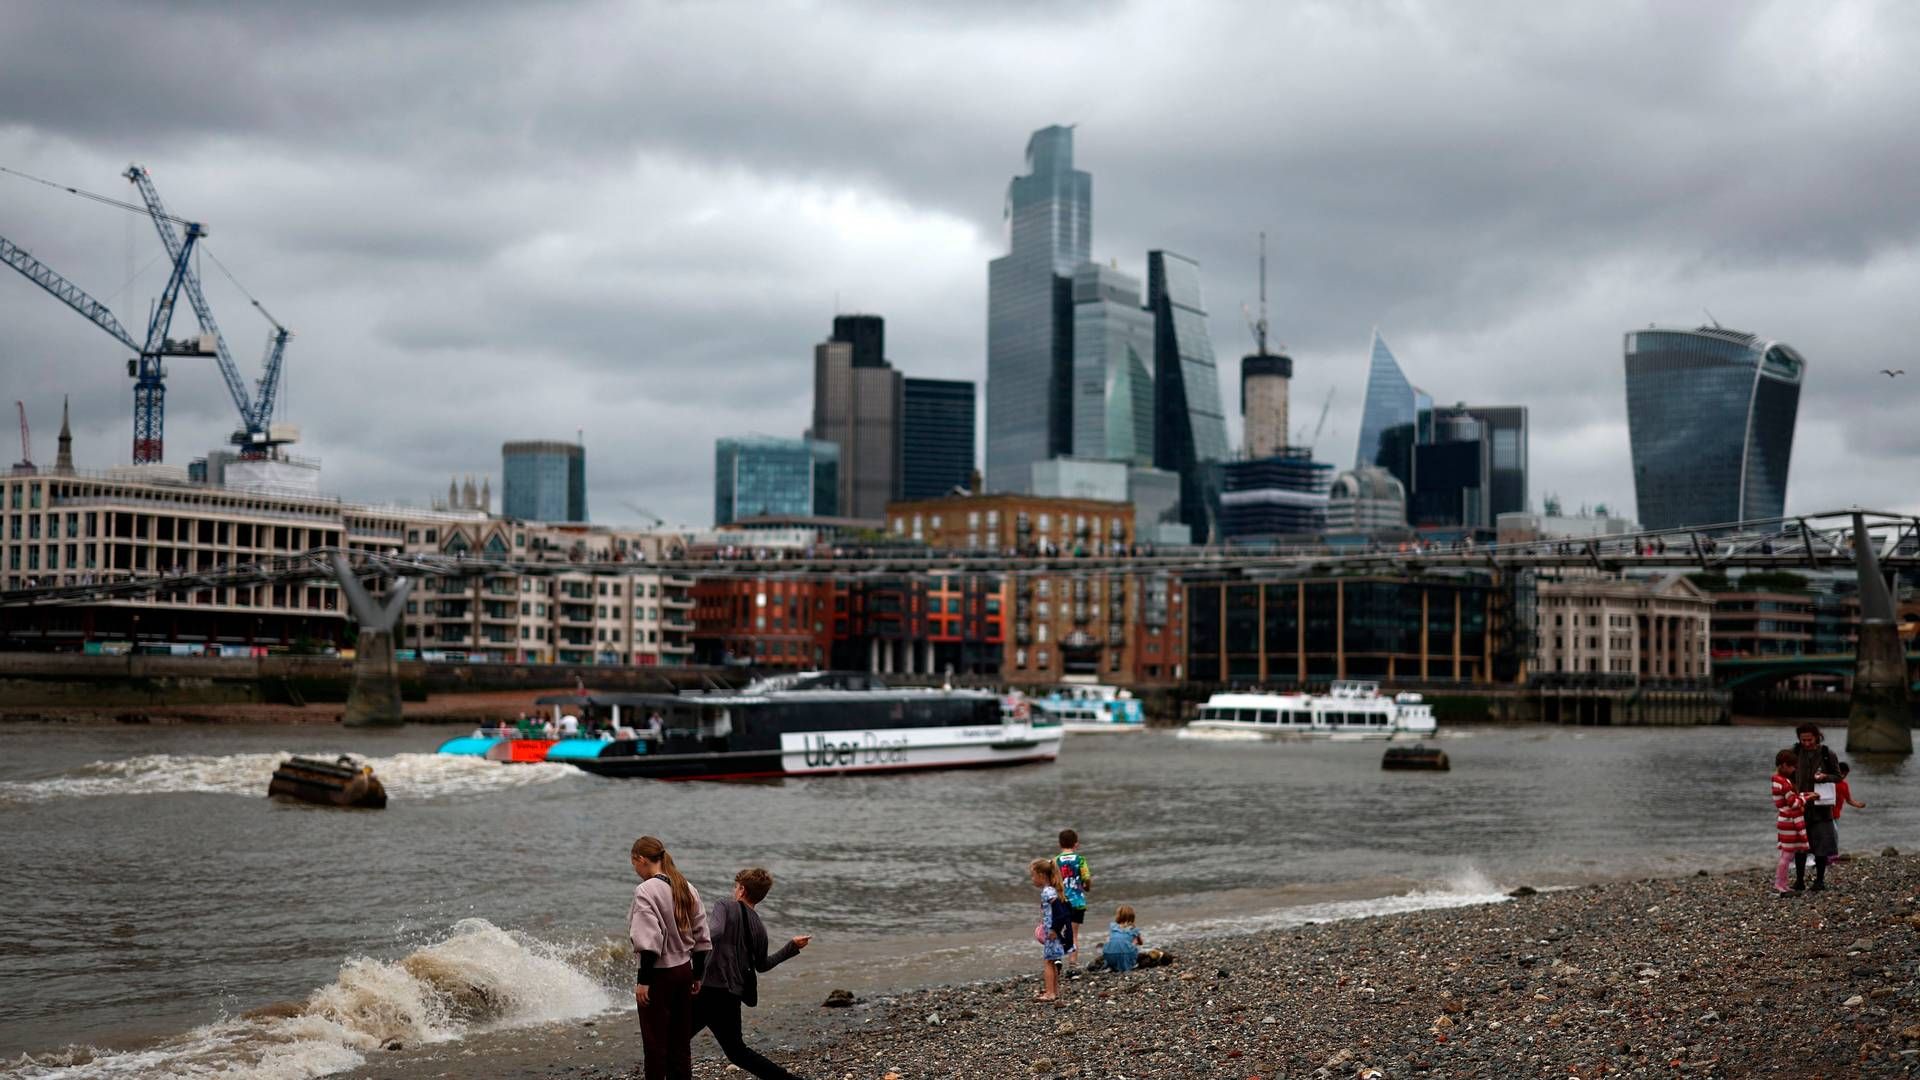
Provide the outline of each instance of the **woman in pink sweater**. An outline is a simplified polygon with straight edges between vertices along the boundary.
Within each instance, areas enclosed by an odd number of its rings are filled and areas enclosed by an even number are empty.
[[[631,853],[634,870],[642,880],[636,888],[629,915],[629,930],[638,966],[635,992],[643,1043],[645,1080],[692,1080],[690,1043],[693,1035],[693,997],[698,991],[711,944],[705,909],[695,888],[681,875],[660,839],[645,835],[634,842]]]

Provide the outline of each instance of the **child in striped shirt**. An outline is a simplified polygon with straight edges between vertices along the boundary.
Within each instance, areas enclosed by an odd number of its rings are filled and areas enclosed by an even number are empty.
[[[1776,754],[1776,771],[1771,780],[1772,797],[1776,811],[1776,840],[1778,859],[1774,888],[1779,898],[1791,897],[1799,885],[1789,888],[1788,868],[1795,865],[1802,881],[1809,844],[1805,821],[1806,795],[1794,790],[1794,775],[1799,756],[1793,749],[1785,749]]]

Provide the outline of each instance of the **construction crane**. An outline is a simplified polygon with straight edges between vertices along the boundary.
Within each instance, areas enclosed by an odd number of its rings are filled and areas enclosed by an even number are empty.
[[[30,441],[30,434],[28,422],[23,402],[16,399],[16,407],[18,411],[22,452],[22,460],[14,467],[18,470],[32,471],[34,467]]]
[[[1330,408],[1338,386],[1330,387],[1322,406],[1310,441],[1304,441],[1300,440],[1296,431],[1295,443],[1300,445],[1304,445],[1311,449],[1316,447],[1321,436],[1328,418]]]
[[[159,463],[163,457],[165,373],[162,357],[212,355],[212,343],[203,336],[183,341],[167,337],[177,300],[188,273],[190,256],[205,230],[198,223],[185,223],[185,233],[174,255],[168,281],[151,315],[144,342],[135,340],[104,305],[20,247],[0,236],[0,259],[138,355],[128,360],[128,374],[135,379],[134,400],[133,463],[139,464]]]
[[[129,375],[135,379],[133,463],[156,464],[163,459],[165,372],[163,356],[214,356],[241,418],[240,427],[231,438],[245,457],[264,457],[297,437],[293,429],[271,424],[289,332],[252,296],[247,297],[272,326],[264,372],[251,401],[205,298],[191,259],[206,231],[203,225],[173,215],[165,209],[146,169],[132,164],[124,175],[141,191],[143,206],[5,169],[0,170],[82,197],[146,216],[153,221],[169,257],[171,268],[168,283],[152,313],[144,345],[122,326],[107,307],[17,245],[0,236],[0,259],[138,354],[127,362]],[[179,294],[184,288],[203,332],[181,341],[167,337]]]
[[[286,343],[291,333],[268,313],[259,301],[249,296],[251,303],[274,326],[254,399],[250,403],[245,385],[204,295],[198,276],[189,266],[185,279],[185,290],[204,335],[211,337],[219,369],[241,418],[241,428],[232,435],[231,442],[240,447],[243,457],[269,456],[274,447],[297,439],[291,428],[275,428],[271,423]],[[146,168],[132,163],[122,175],[136,186],[168,255],[178,258],[184,244],[175,229],[176,218],[167,212]]]

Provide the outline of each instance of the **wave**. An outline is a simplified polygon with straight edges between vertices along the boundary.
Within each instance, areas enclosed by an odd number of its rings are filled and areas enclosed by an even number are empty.
[[[0,802],[33,802],[62,798],[184,793],[263,795],[275,768],[293,754],[332,760],[338,751],[316,750],[215,756],[152,754],[111,761],[98,761],[38,780],[0,782]],[[585,774],[572,766],[558,763],[501,764],[471,757],[428,753],[405,753],[385,757],[357,759],[371,765],[392,798],[419,799],[480,793],[553,782]]]
[[[605,1012],[620,1004],[612,987],[625,962],[617,942],[564,947],[500,928],[481,918],[458,921],[443,937],[397,960],[349,959],[333,982],[312,992],[304,1001],[270,1006],[220,1020],[140,1050],[113,1052],[78,1046],[0,1064],[0,1080],[106,1080],[125,1077],[182,1078],[226,1077],[235,1080],[308,1080],[357,1067],[378,1050],[448,1042],[478,1032],[573,1020]]]
[[[1501,903],[1510,899],[1506,891],[1483,872],[1468,864],[1447,877],[1426,887],[1392,895],[1289,906],[1268,911],[1163,925],[1162,936],[1173,940],[1294,928],[1314,923],[1351,920],[1422,911]]]

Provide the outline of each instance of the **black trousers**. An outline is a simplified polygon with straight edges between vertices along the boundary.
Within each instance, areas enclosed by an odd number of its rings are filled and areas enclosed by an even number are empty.
[[[694,997],[694,1033],[705,1027],[709,1029],[731,1063],[760,1080],[802,1080],[746,1046],[742,1034],[742,1003],[740,997],[710,986],[703,986],[700,993]]]
[[[647,1006],[638,1008],[644,1054],[644,1080],[691,1080],[692,1072],[690,1042],[697,1029],[695,1022],[692,965],[688,963],[655,972]]]

